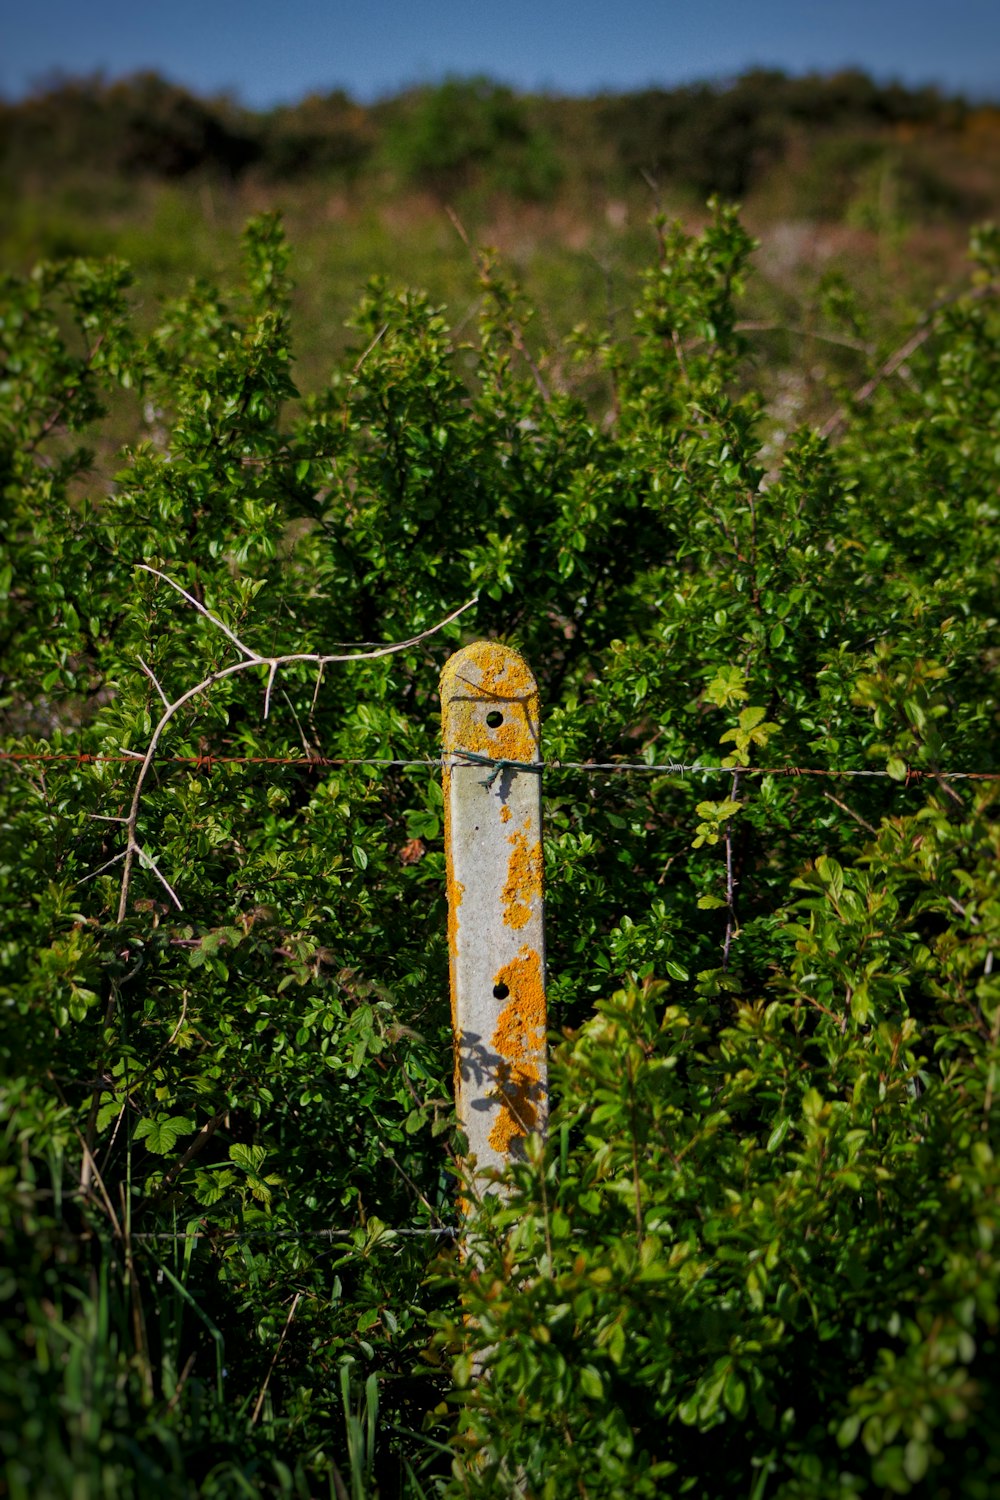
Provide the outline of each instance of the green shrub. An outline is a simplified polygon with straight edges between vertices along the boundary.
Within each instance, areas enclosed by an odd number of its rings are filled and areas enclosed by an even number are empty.
[[[478,337],[460,343],[428,298],[373,282],[355,314],[355,345],[321,390],[302,395],[293,381],[286,246],[273,219],[247,230],[245,281],[228,292],[199,281],[139,336],[123,266],[73,262],[5,281],[0,338],[3,750],[2,801],[0,1230],[7,1250],[0,1314],[5,1481],[11,1496],[262,1495],[484,1493],[876,1494],[934,1481],[940,1493],[983,1495],[994,1481],[994,1138],[996,839],[991,797],[944,772],[992,770],[996,728],[996,421],[1000,384],[995,235],[977,238],[978,283],[930,317],[898,380],[884,374],[818,433],[798,430],[764,465],[761,401],[737,326],[753,245],[732,212],[718,210],[700,237],[665,227],[627,338],[577,332],[571,350],[546,359],[516,291],[484,260]],[[384,765],[438,755],[436,673],[450,649],[475,633],[514,641],[539,671],[548,761],[646,761],[659,771],[582,773],[552,763],[546,781],[551,1020],[569,1031],[559,1053],[552,1141],[476,1223],[476,1250],[463,1263],[449,1247],[458,1169],[452,1124],[440,784],[433,767]],[[108,483],[89,452],[108,402],[133,406],[135,437]],[[461,619],[389,656],[324,667],[302,654],[353,654],[338,642],[407,642],[476,597]],[[566,352],[579,360],[592,405],[573,395]],[[488,1349],[489,1379],[472,1376],[475,1349]]]
[[[551,140],[531,121],[527,104],[508,88],[482,76],[468,79],[449,78],[438,86],[418,90],[382,107],[387,124],[385,157],[405,182],[430,190],[447,198],[478,183],[527,199],[547,199],[556,187],[562,173]]]

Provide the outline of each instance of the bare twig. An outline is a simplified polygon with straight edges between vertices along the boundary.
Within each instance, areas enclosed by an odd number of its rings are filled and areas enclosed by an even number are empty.
[[[974,914],[969,912],[966,907],[955,898],[949,895],[947,898],[949,904],[956,913],[966,920],[968,920],[973,927],[979,927],[979,920]]]
[[[972,289],[962,289],[947,295],[934,303],[908,338],[884,361],[870,378],[852,394],[851,404],[860,404],[870,399],[883,382],[896,373],[909,357],[934,334],[938,313],[963,300],[975,301],[1000,293],[1000,282],[994,281]],[[820,430],[822,437],[830,438],[848,421],[849,407],[843,406],[827,420]]]
[[[270,711],[271,694],[277,670],[277,661],[272,661],[270,666],[265,690],[265,694],[263,716],[265,722],[268,720]]]
[[[140,570],[148,572],[168,584],[199,612],[224,634],[251,660],[258,661],[263,660],[239,639],[234,632],[215,616],[194,596],[163,572],[148,565],[138,563]]]
[[[309,742],[290,698],[283,688],[281,694],[292,716],[299,734],[304,753],[311,759],[317,752],[317,746]]]
[[[535,360],[527,346],[521,326],[511,314],[507,321],[507,329],[514,347],[523,358],[529,370],[543,402],[547,405],[551,403],[551,392]],[[450,205],[445,205],[445,212],[471,255],[484,285],[488,287],[492,284],[492,276],[488,260],[473,244],[459,216]]]
[[[167,1414],[171,1413],[177,1405],[183,1392],[184,1388],[196,1362],[197,1354],[192,1352],[186,1361],[176,1387],[165,1408]]]
[[[317,674],[315,686],[309,714],[310,720],[312,720],[315,710],[323,680],[324,670],[323,664],[320,664]]]
[[[855,337],[831,331],[822,330],[774,321],[744,321],[735,323],[733,327],[735,332],[783,332],[800,337],[838,345],[869,354],[874,352],[871,343]]]
[[[270,1380],[295,1314],[299,1302],[303,1294],[300,1289],[295,1295],[281,1335],[263,1382],[250,1421],[251,1427],[255,1425],[259,1418]]]
[[[378,332],[373,338],[357,360],[353,368],[353,374],[357,374],[360,370],[368,357],[375,349],[387,332],[389,328],[389,324],[387,323],[382,326]]]
[[[126,858],[127,850],[122,850],[104,863],[95,870],[82,877],[77,883],[82,884],[90,880],[95,878],[105,870],[122,860]],[[127,819],[115,819],[114,821],[126,823]]]
[[[690,384],[684,353],[680,338],[676,329],[671,329],[671,336],[672,344],[675,352],[682,377],[685,384]]]
[[[831,793],[824,791],[823,796],[839,807],[864,828],[875,836],[879,830],[866,820],[853,809],[840,799]]]
[[[388,1147],[383,1142],[383,1153],[416,1195],[428,1212],[437,1227],[441,1227],[443,1222],[439,1215],[417,1185],[413,1179],[400,1164]]]
[[[141,668],[153,684],[165,707],[169,707],[169,700],[164,690],[152,670],[140,655],[136,657]]]
[[[127,913],[130,886],[136,859],[155,874],[178,909],[182,909],[182,902],[138,837],[138,823],[144,790],[161,739],[170,722],[186,704],[208,691],[218,682],[251,669],[264,668],[267,672],[264,706],[264,719],[269,715],[272,690],[279,669],[297,663],[312,663],[318,667],[317,688],[326,664],[378,659],[408,650],[429,638],[451,623],[477,602],[478,595],[467,601],[431,627],[408,639],[362,650],[327,652],[298,652],[279,655],[266,655],[254,651],[188,591],[163,572],[146,564],[139,564],[140,569],[165,582],[234,645],[241,654],[241,660],[215,670],[170,702],[146,664],[140,661],[147,675],[151,677],[164,702],[163,710],[151,733],[145,752],[127,752],[141,761],[127,817],[122,820],[126,837],[126,848],[84,879],[92,878],[120,860],[124,861],[117,920],[123,922]]]
[[[156,875],[176,906],[178,910],[182,910],[182,904],[170,884],[162,874],[155,862],[147,852],[141,848],[137,846],[136,853],[141,862]]]
[[[725,841],[726,869],[726,895],[727,915],[722,968],[727,970],[732,939],[738,931],[735,906],[735,893],[737,882],[734,875],[732,837],[732,818],[726,820]],[[736,801],[739,784],[739,771],[734,771],[730,793],[730,801]]]

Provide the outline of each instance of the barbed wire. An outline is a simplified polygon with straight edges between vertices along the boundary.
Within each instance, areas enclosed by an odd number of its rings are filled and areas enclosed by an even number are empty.
[[[402,758],[373,756],[331,757],[315,754],[290,756],[205,754],[157,756],[157,764],[185,765],[208,773],[217,766],[245,765],[297,767],[311,770],[348,767],[441,769],[458,765],[480,765],[496,770],[528,770],[535,773],[568,771],[592,774],[619,773],[649,773],[682,776],[731,776],[735,770],[742,776],[769,776],[890,779],[900,785],[923,780],[946,781],[1000,781],[1000,771],[946,770],[907,767],[902,775],[880,768],[781,766],[737,766],[707,765],[699,762],[593,761],[569,761],[556,758],[534,762],[519,762],[457,751],[453,757]],[[106,764],[127,765],[139,763],[143,757],[137,752],[98,753],[74,752],[0,751],[0,764],[63,764],[81,766]]]
[[[452,1225],[437,1227],[399,1227],[383,1224],[371,1241],[367,1239],[367,1226],[358,1226],[354,1229],[283,1230],[279,1229],[219,1230],[206,1229],[181,1233],[174,1231],[154,1231],[132,1232],[128,1237],[132,1242],[165,1241],[182,1242],[194,1240],[208,1240],[217,1243],[237,1242],[248,1240],[285,1240],[294,1242],[312,1239],[323,1239],[354,1244],[359,1234],[366,1237],[366,1243],[398,1236],[436,1238],[457,1238],[461,1233],[460,1227]]]
[[[190,1231],[133,1231],[123,1236],[120,1230],[113,1233],[112,1238],[134,1244],[165,1242],[181,1243],[201,1241],[222,1245],[253,1241],[297,1243],[312,1240],[325,1240],[331,1243],[359,1244],[359,1248],[368,1248],[379,1242],[388,1243],[399,1237],[451,1240],[458,1240],[463,1232],[459,1225],[427,1226],[395,1226],[383,1224],[374,1234],[369,1236],[369,1227],[361,1224],[353,1229],[341,1228],[290,1230],[268,1228],[235,1230],[220,1228],[206,1228]],[[55,1234],[58,1239],[86,1243],[99,1237],[99,1231],[73,1233],[45,1226],[34,1231],[35,1238]],[[0,1230],[0,1245],[5,1240]]]

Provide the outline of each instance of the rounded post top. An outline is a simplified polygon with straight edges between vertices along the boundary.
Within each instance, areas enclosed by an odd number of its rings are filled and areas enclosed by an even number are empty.
[[[494,641],[475,641],[450,657],[442,672],[440,683],[444,752],[468,751],[498,759],[533,761],[540,758],[538,689],[533,673],[519,651]]]

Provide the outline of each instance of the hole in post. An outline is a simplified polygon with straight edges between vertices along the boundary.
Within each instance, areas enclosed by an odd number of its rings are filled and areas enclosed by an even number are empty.
[[[499,1000],[504,1000],[509,996],[510,992],[509,988],[505,983],[501,982],[494,986],[493,991],[494,997]]]
[[[486,715],[486,722],[489,727],[496,728],[500,726],[504,720],[503,714],[497,710],[493,710]]]

